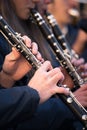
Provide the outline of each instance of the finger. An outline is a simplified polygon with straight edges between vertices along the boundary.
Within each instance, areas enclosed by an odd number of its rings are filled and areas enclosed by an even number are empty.
[[[84,59],[83,58],[80,58],[78,61],[77,59],[76,66],[82,65],[84,63]]]
[[[9,53],[6,57],[6,59],[8,59],[10,61],[14,61],[19,59],[21,55],[16,49],[16,48],[13,47],[12,50],[13,51]]]
[[[38,47],[36,43],[34,42],[32,42],[32,53],[35,55],[39,54],[38,53]]]
[[[85,63],[84,65],[84,69],[86,72],[87,68],[87,63]]]
[[[43,62],[43,59],[40,53],[38,52],[36,56],[37,59]]]
[[[64,76],[62,72],[57,72],[59,73],[55,73],[52,77],[51,75],[51,80],[52,82],[57,84],[57,83],[61,84],[63,82],[64,78]]]
[[[74,58],[71,60],[71,61],[73,65],[78,66],[83,64],[84,63],[84,59],[82,58],[78,59],[78,60]]]
[[[40,68],[42,71],[47,71],[45,72],[52,70],[52,66],[50,61],[45,61]]]
[[[82,72],[81,75],[83,78],[87,77],[87,72]]]
[[[62,94],[60,93],[67,95],[69,94],[69,89],[63,87],[59,87],[57,86],[54,91],[54,95],[55,93],[59,93]]]
[[[60,68],[57,67],[48,72],[48,75],[51,77],[55,75],[60,73],[61,72]]]
[[[82,65],[81,65],[79,69],[80,69],[80,71],[84,73],[85,72],[87,71],[87,63]]]
[[[31,44],[31,39],[29,37],[25,36],[21,37],[23,38],[23,40],[27,47],[31,48],[32,42]]]

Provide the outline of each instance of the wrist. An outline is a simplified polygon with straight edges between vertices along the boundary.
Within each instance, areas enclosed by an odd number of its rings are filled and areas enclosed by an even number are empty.
[[[2,70],[1,69],[0,76],[0,85],[4,87],[5,88],[11,88],[14,84],[15,82],[10,75],[6,73]]]

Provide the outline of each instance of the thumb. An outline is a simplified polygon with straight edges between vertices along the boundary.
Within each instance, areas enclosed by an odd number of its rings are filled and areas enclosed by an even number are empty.
[[[12,52],[8,55],[10,59],[10,60],[14,61],[19,59],[21,55],[20,52],[17,51],[16,48],[13,47],[12,50]]]

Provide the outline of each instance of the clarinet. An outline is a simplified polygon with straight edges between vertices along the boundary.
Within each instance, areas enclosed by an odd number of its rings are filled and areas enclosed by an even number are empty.
[[[48,25],[49,23],[51,27],[54,34],[56,38],[59,42],[62,48],[65,55],[66,56],[71,60],[74,56],[76,58],[74,59],[79,59],[78,53],[77,55],[74,50],[70,49],[70,47],[64,35],[60,29],[58,25],[56,20],[52,14],[46,11],[44,11],[45,17],[48,23]],[[87,82],[86,78],[82,80],[84,80],[84,84],[85,83]],[[78,68],[74,66],[77,72]],[[78,73],[79,75],[81,74],[79,73]]]
[[[18,52],[20,52],[29,63],[36,69],[40,68],[42,64],[32,53],[30,49],[28,48],[27,47],[24,43],[22,37],[20,36],[21,35],[15,32],[14,31],[8,24],[2,16],[0,16],[0,32],[5,38],[11,46],[16,48]],[[59,94],[55,94],[60,97],[60,98],[69,108],[75,115],[77,117],[84,127],[85,130],[87,127],[87,112],[86,110],[79,102],[75,97],[71,91],[69,89],[69,95]],[[62,85],[59,87],[64,86],[62,87],[67,87],[66,85]]]
[[[56,39],[54,35],[50,29],[49,28],[45,21],[45,19],[44,21],[42,17],[36,10],[32,9],[31,10],[31,14],[33,18],[39,27],[41,31],[45,37],[48,41],[49,44],[54,52],[56,56],[56,58],[59,62],[62,67],[65,68],[68,73],[72,79],[74,83],[75,87],[75,89],[81,88],[80,87],[83,83],[84,85],[84,81],[76,71],[72,64],[71,63],[69,58],[63,53],[63,49],[61,47],[59,43]]]
[[[68,57],[70,58],[68,59],[72,59],[72,57],[75,57],[77,60],[79,58],[78,54],[76,54],[74,50],[71,50],[66,39],[64,35],[61,31],[58,25],[56,20],[52,14],[46,11],[44,11],[45,17],[47,21],[50,25],[54,34],[56,38],[59,42],[63,50],[64,54]]]
[[[0,31],[4,37],[5,37],[8,42],[9,43],[11,43],[9,44],[17,49],[17,51],[18,51],[25,57],[28,62],[32,65],[34,69],[38,69],[41,65],[41,62],[37,60],[37,59],[32,53],[30,49],[28,48],[27,47],[24,43],[22,38],[21,37],[19,33],[15,32],[14,31],[3,18],[4,17],[0,16]]]

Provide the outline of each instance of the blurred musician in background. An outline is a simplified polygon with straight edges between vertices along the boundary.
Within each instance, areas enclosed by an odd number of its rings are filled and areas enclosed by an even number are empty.
[[[59,26],[64,34],[65,34],[67,40],[70,45],[75,51],[75,52],[80,55],[85,51],[83,50],[87,50],[87,48],[84,47],[87,45],[87,32],[86,32],[81,28],[80,27],[79,29],[79,25],[82,26],[82,22],[81,24],[79,24],[78,24],[79,20],[81,19],[80,12],[80,5],[77,1],[73,0],[68,0],[64,1],[64,0],[59,1],[61,0],[56,1],[58,0],[53,0],[53,2],[52,3],[48,5],[48,9],[50,13],[51,12],[53,14],[57,21]],[[84,57],[85,61],[87,61],[87,54],[86,52]]]

